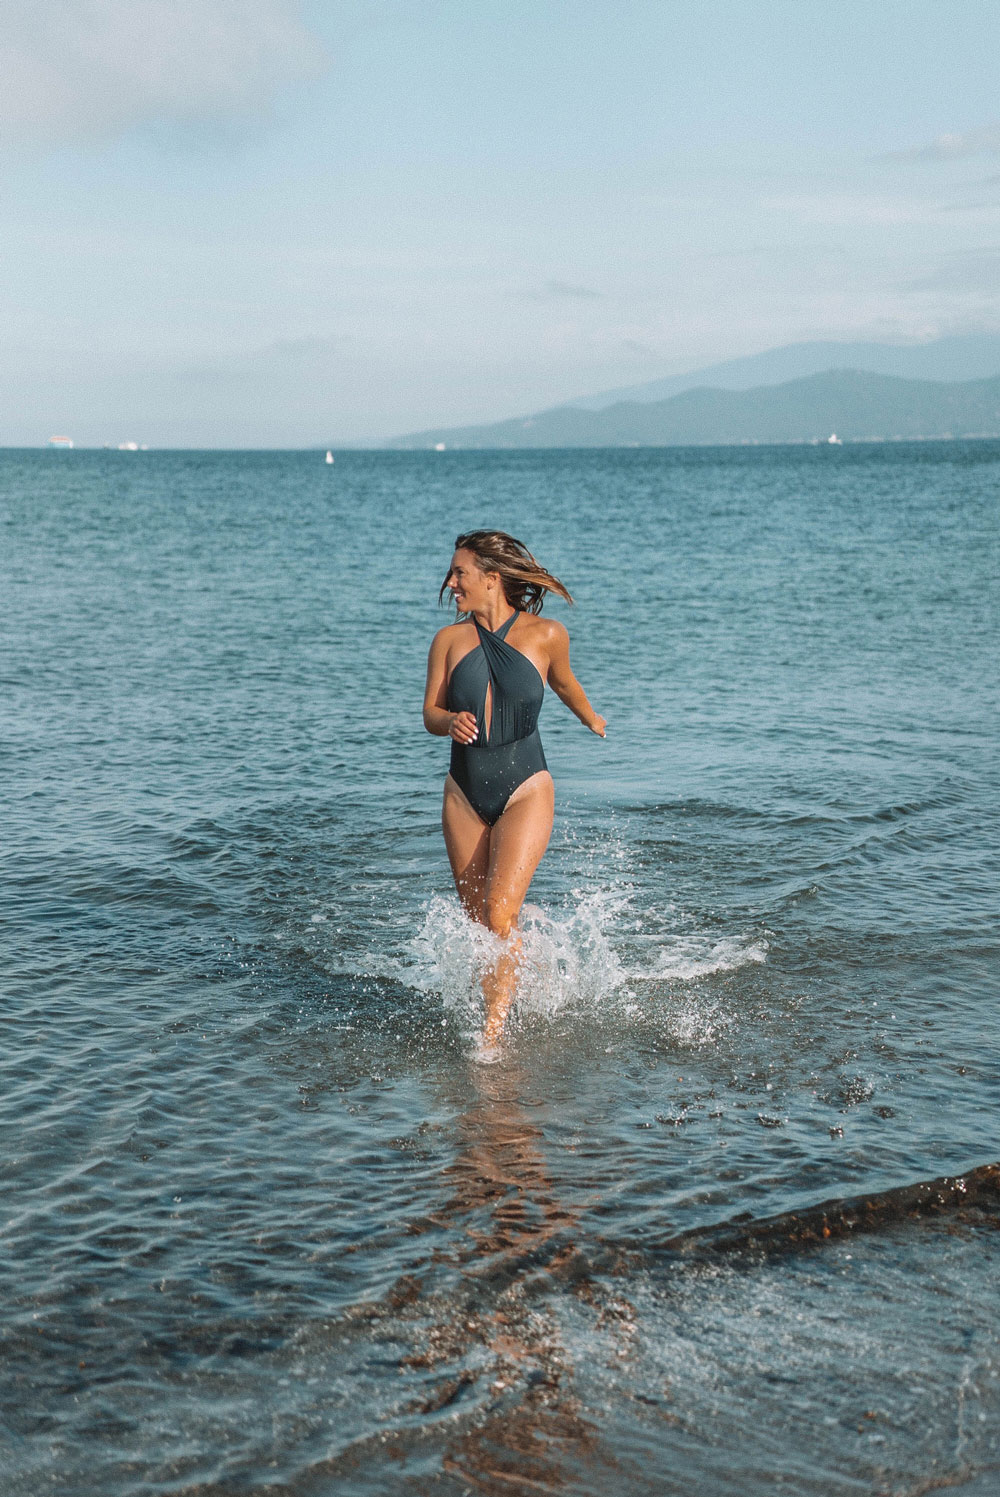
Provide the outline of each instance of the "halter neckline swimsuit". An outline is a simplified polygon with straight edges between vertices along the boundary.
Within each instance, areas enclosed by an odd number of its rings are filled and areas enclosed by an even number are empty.
[[[505,639],[518,613],[517,609],[496,631],[488,631],[473,618],[480,644],[458,662],[451,674],[446,695],[448,710],[474,713],[479,735],[471,746],[452,741],[450,773],[480,818],[491,827],[500,818],[513,792],[531,776],[547,768],[537,724],[544,697],[544,683],[535,665]],[[488,692],[492,711],[487,730],[486,709]]]

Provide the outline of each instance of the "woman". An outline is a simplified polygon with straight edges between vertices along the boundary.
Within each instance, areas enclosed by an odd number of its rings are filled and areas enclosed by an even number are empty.
[[[522,543],[503,532],[479,530],[460,535],[439,599],[452,592],[461,620],[438,631],[430,648],[423,718],[429,733],[452,738],[450,771],[445,781],[442,817],[444,836],[457,891],[466,913],[507,942],[504,953],[482,980],[485,1003],[484,1053],[492,1058],[515,994],[520,947],[516,924],[529,885],[548,843],[553,825],[554,789],[536,727],[546,681],[585,726],[603,739],[607,722],[594,711],[570,667],[568,633],[563,624],[538,617],[547,591],[573,602],[567,589],[538,563]]]

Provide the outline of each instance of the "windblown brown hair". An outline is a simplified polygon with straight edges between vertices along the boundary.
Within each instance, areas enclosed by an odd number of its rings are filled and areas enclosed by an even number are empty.
[[[552,574],[539,564],[522,542],[502,531],[478,530],[461,534],[456,538],[455,549],[466,549],[474,555],[477,564],[484,573],[495,572],[499,574],[506,599],[514,608],[535,614],[541,613],[545,594],[551,591],[572,605],[573,600],[567,588]],[[447,576],[439,591],[439,602],[443,601],[447,587]]]

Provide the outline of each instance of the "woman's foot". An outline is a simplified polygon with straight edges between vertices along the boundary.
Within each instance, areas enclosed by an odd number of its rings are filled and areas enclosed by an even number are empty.
[[[489,1007],[484,1025],[483,1038],[483,1043],[490,1046],[498,1046],[502,1039],[505,1021],[511,1005],[511,1000],[505,993],[500,1001],[495,1001]]]

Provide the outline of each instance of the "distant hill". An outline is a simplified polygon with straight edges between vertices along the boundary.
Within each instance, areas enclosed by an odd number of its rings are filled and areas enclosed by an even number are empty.
[[[481,426],[425,431],[385,444],[396,449],[459,448],[528,448],[762,444],[822,441],[835,431],[844,441],[909,439],[973,436],[1000,436],[1000,377],[951,383],[911,380],[861,371],[840,369],[742,391],[697,387],[657,402],[622,401],[597,412],[566,405],[534,416]]]
[[[953,382],[985,379],[1000,374],[1000,333],[983,333],[947,337],[920,344],[898,345],[862,342],[845,343],[820,341],[791,344],[685,373],[566,401],[560,404],[596,411],[624,401],[644,403],[659,402],[688,389],[708,387],[740,390],[781,383],[836,369],[849,369],[910,379]]]

